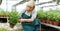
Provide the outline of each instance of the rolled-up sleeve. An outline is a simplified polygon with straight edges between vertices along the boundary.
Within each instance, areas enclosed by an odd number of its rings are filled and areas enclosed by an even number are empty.
[[[37,11],[33,11],[32,13],[32,17],[30,17],[35,19],[37,15]]]

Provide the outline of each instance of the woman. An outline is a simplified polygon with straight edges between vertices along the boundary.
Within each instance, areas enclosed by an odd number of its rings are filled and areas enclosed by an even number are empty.
[[[37,18],[36,20],[36,15],[37,15],[36,11],[33,9],[35,9],[35,5],[34,1],[29,1],[29,2],[26,7],[27,8],[20,13],[22,14],[20,19],[19,20],[21,23],[24,31],[38,31],[38,26],[39,28],[40,22],[38,20]]]

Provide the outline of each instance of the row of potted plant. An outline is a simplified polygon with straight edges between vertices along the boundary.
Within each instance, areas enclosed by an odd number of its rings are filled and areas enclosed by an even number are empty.
[[[5,11],[2,9],[0,9],[0,17],[4,17],[2,18],[7,17],[8,17],[8,20],[10,21],[8,21],[10,25],[11,29],[12,28],[15,26],[13,25],[17,25],[15,24],[19,22],[20,13],[14,10],[15,11],[8,12],[10,11]]]
[[[8,17],[8,13],[10,12],[5,11],[2,9],[0,9],[0,17]]]
[[[39,10],[37,13],[37,18],[41,20],[42,22],[50,24],[57,25],[59,24],[60,26],[59,22],[60,24],[60,11],[58,10],[46,11],[45,13],[43,10]]]

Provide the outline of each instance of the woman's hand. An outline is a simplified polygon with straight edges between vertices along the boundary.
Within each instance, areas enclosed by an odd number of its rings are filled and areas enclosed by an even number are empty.
[[[35,20],[32,18],[30,19],[19,19],[20,22],[33,22]]]
[[[24,20],[23,19],[19,19],[20,22],[24,22]]]

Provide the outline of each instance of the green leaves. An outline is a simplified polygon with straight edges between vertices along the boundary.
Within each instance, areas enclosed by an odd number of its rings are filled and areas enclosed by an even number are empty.
[[[11,12],[7,11],[5,11],[2,9],[0,9],[0,16],[1,14],[3,18],[4,15],[5,17],[8,16],[9,18],[9,23],[17,24],[16,23],[20,21],[18,21],[19,19],[18,18],[20,17],[20,13],[19,13],[15,11]]]
[[[43,12],[44,11],[40,10],[38,11],[37,12],[37,18],[39,19],[43,17],[43,15],[42,17]]]
[[[16,24],[17,23],[19,19],[18,19],[20,15],[21,14],[15,11],[14,12],[10,12],[9,19],[9,23]]]
[[[2,15],[6,16],[4,15],[8,16],[9,14],[9,12],[8,11],[4,11],[4,10],[0,8],[0,15]]]
[[[60,19],[60,11],[58,10],[54,10],[45,12],[41,11],[38,11],[37,13],[38,17],[37,18],[41,19],[42,18],[48,20],[54,21],[58,21],[59,23]]]
[[[46,12],[43,12],[43,10],[39,10],[37,13],[37,18],[40,19],[42,18],[47,19],[47,18],[46,15],[47,17]]]

